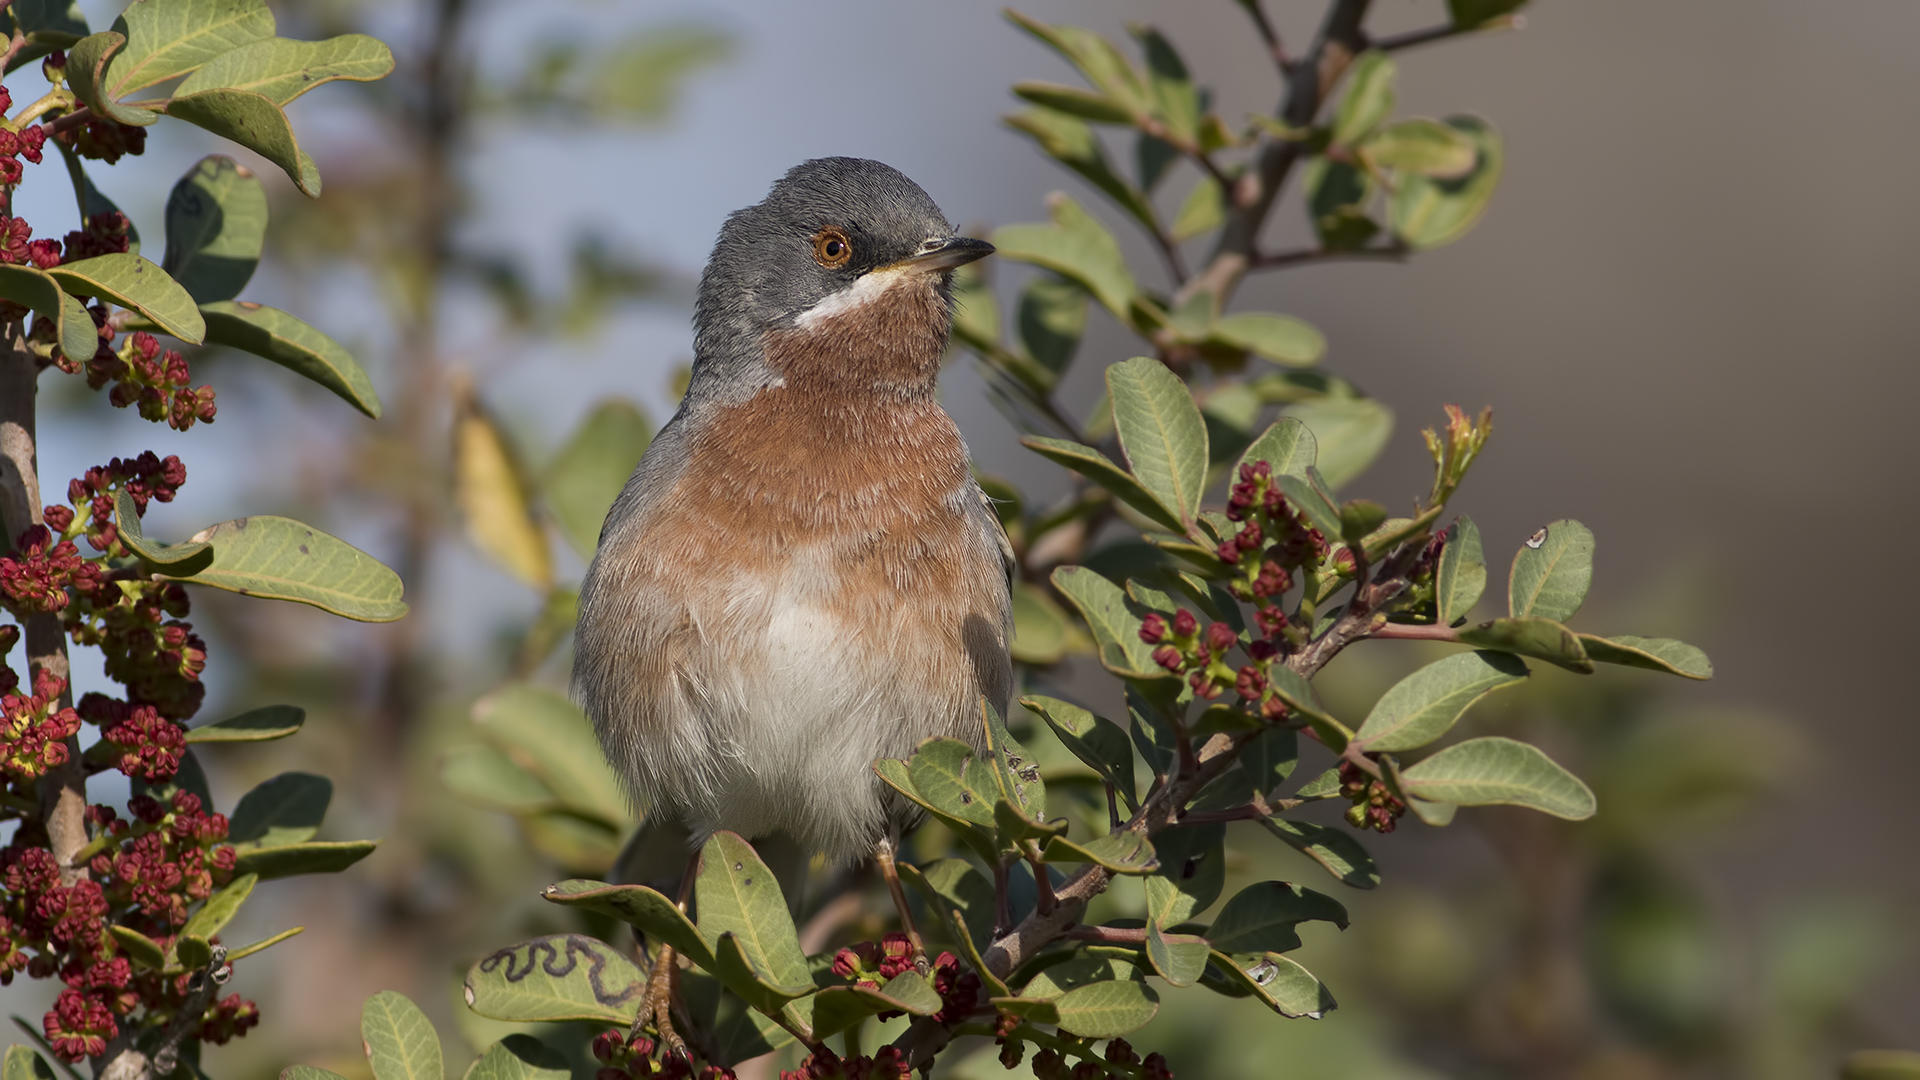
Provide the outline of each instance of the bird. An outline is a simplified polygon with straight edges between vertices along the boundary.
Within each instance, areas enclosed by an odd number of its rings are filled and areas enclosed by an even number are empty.
[[[906,758],[924,739],[950,736],[985,750],[982,699],[1004,714],[1012,695],[1012,547],[973,471],[963,436],[937,399],[936,384],[951,331],[954,269],[993,253],[990,243],[959,234],[920,185],[879,161],[832,156],[801,162],[772,185],[765,199],[726,218],[698,286],[692,374],[678,411],[654,439],[609,512],[579,594],[572,687],[610,762],[649,821],[682,827],[693,851],[715,831],[781,839],[840,864],[875,858],[925,968],[894,865],[900,836],[920,815],[871,771],[878,758]],[[670,1023],[660,998],[671,994],[671,952],[660,948],[636,1025]],[[683,906],[697,853],[680,886]]]

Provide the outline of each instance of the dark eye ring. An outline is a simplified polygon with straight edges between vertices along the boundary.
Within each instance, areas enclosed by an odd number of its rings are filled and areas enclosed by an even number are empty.
[[[816,233],[813,239],[813,252],[816,262],[829,269],[837,269],[844,266],[850,261],[852,254],[851,243],[845,232],[836,227],[829,226]]]

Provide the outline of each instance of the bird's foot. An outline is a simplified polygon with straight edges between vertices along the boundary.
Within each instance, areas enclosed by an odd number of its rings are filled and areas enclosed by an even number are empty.
[[[686,1044],[675,1028],[671,1016],[676,988],[677,962],[675,950],[663,944],[657,950],[630,1033],[630,1038],[639,1036],[650,1022],[653,1026],[659,1043],[666,1052],[692,1060]]]

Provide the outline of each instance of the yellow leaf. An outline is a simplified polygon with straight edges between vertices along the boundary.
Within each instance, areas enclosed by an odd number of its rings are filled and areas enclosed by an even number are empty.
[[[551,585],[553,571],[547,537],[531,510],[527,484],[503,435],[473,395],[471,387],[463,381],[455,387],[456,405],[454,461],[455,497],[471,540],[484,552],[520,580],[542,591]]]

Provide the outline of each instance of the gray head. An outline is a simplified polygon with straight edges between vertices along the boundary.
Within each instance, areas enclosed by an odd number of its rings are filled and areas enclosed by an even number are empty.
[[[855,289],[863,278],[879,270],[915,269],[939,274],[944,291],[953,268],[992,252],[986,242],[957,236],[931,198],[907,176],[880,162],[841,156],[804,161],[774,184],[765,200],[728,216],[701,280],[695,318],[695,365],[693,391],[709,394],[766,378],[760,352],[767,331],[796,327],[802,316],[837,295]]]

